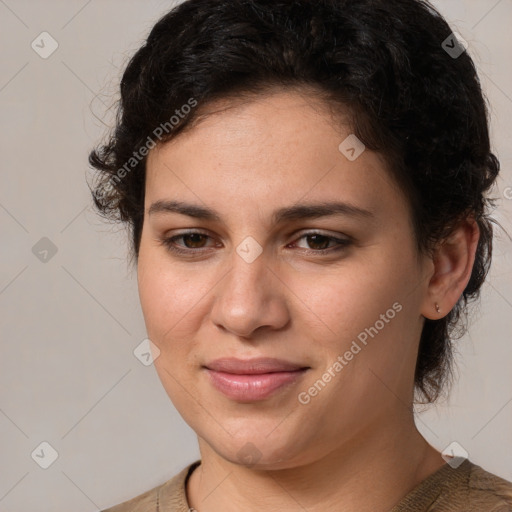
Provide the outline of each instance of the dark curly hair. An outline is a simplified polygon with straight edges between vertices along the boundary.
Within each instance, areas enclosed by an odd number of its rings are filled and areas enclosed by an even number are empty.
[[[89,153],[89,163],[98,171],[92,191],[95,206],[105,217],[127,223],[132,239],[131,257],[137,259],[143,222],[146,154],[156,144],[168,141],[197,123],[207,105],[218,99],[241,98],[265,94],[274,89],[309,89],[334,112],[348,112],[352,131],[369,148],[383,154],[394,180],[409,200],[418,250],[429,254],[463,219],[474,217],[481,232],[470,280],[454,309],[441,320],[425,319],[415,371],[415,391],[423,404],[437,400],[452,376],[453,351],[450,336],[464,333],[469,300],[476,299],[489,268],[492,252],[493,227],[489,212],[494,203],[486,194],[499,174],[499,161],[490,149],[487,108],[474,63],[443,17],[427,1],[415,0],[188,0],[176,6],[155,24],[145,42],[130,60],[122,76],[116,124],[107,141]]]

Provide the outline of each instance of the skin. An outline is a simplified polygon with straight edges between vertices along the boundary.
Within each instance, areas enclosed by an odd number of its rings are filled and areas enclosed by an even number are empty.
[[[334,122],[322,105],[296,90],[280,90],[246,101],[226,101],[215,104],[217,111],[180,136],[153,149],[148,156],[144,222],[138,261],[139,294],[149,337],[161,352],[154,363],[165,390],[181,415],[198,435],[202,463],[192,474],[187,486],[188,503],[200,512],[280,510],[332,511],[342,502],[344,511],[387,511],[421,481],[445,464],[439,452],[425,441],[416,428],[412,411],[414,368],[424,318],[441,318],[454,306],[469,281],[479,234],[476,223],[469,218],[429,257],[417,253],[407,199],[393,181],[380,154],[367,150],[351,162],[337,148],[351,132],[348,126]],[[219,357],[250,358],[263,356],[280,358],[311,367],[300,380],[261,402],[242,403],[227,398],[212,386],[202,366]],[[373,325],[396,302],[403,307],[307,405],[298,402],[298,394],[309,389],[365,329]],[[322,201],[343,201],[373,212],[373,218],[339,215],[272,224],[272,213],[279,208]],[[204,220],[172,212],[148,213],[151,205],[160,200],[179,200],[216,210],[221,220]],[[207,237],[177,239],[174,243],[194,256],[181,256],[170,252],[162,241],[190,229],[201,230]],[[251,264],[241,258],[235,249],[250,235],[264,250]],[[334,241],[303,236],[315,229],[325,236],[352,239],[352,244],[322,256],[318,249],[336,246]],[[238,454],[241,449],[252,454],[252,463],[243,463]]]

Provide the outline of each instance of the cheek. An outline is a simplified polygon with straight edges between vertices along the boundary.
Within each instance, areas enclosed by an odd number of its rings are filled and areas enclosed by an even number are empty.
[[[209,317],[216,284],[223,275],[189,264],[173,263],[161,248],[143,247],[142,243],[138,264],[138,280],[139,296],[148,336],[159,348],[163,356],[159,361],[169,366],[186,368],[188,364],[194,365],[193,358],[200,354],[200,338],[198,334]]]
[[[178,273],[160,253],[159,249],[147,248],[142,241],[138,262],[138,283],[139,295],[148,337],[160,350],[159,356],[154,360],[154,366],[165,390],[173,403],[185,418],[198,412],[193,413],[188,394],[183,392],[183,385],[187,382],[187,389],[192,389],[194,384],[189,380],[190,371],[189,365],[195,364],[191,355],[195,345],[194,338],[197,322],[194,317],[201,303],[197,296],[201,291],[195,292],[195,283],[191,282]]]
[[[340,355],[344,357],[343,367],[331,390],[357,389],[356,395],[363,390],[382,385],[369,368],[386,381],[392,377],[400,364],[413,360],[414,337],[418,334],[419,300],[420,287],[417,286],[418,272],[415,266],[415,253],[405,251],[406,241],[401,244],[378,244],[366,250],[364,257],[348,260],[334,272],[313,277],[303,274],[296,278],[294,290],[307,306],[301,309],[308,312],[307,317],[311,319],[306,329],[310,336],[314,338],[315,349],[322,360],[321,366],[328,370]],[[399,253],[401,253],[400,265],[396,264]]]
[[[382,260],[382,253],[375,258],[368,255],[363,259],[348,261],[334,271],[312,275],[303,274],[294,276],[293,291],[299,299],[298,304],[304,303],[303,309],[312,320],[311,328],[315,327],[323,332],[326,339],[349,340],[366,327],[375,323],[381,313],[385,313],[402,294],[403,281],[401,277]],[[376,256],[380,251],[375,250]]]
[[[147,248],[142,241],[138,264],[138,285],[140,301],[149,337],[161,348],[167,348],[169,340],[175,337],[180,337],[180,333],[187,324],[187,312],[193,313],[192,306],[197,300],[198,291],[194,283],[189,282],[188,278],[178,274],[166,259],[160,255],[161,249]]]

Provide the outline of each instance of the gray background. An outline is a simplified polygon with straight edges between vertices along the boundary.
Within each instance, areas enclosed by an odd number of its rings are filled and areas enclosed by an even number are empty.
[[[144,366],[132,353],[146,335],[138,299],[135,274],[127,264],[127,240],[121,228],[104,223],[92,210],[86,184],[88,152],[112,121],[112,106],[121,70],[156,20],[174,4],[168,1],[75,0],[59,1],[0,0],[0,34],[3,62],[0,70],[1,148],[0,198],[1,252],[0,286],[1,336],[0,377],[0,512],[53,511],[57,510],[92,511],[118,503],[158,485],[199,456],[195,436],[173,408],[152,366]],[[454,440],[466,449],[471,460],[512,481],[511,453],[512,409],[511,339],[512,319],[511,241],[498,233],[491,277],[484,287],[482,306],[476,309],[470,334],[457,343],[459,376],[449,400],[417,415],[419,430],[440,452]],[[502,163],[502,174],[494,193],[500,203],[495,216],[511,233],[512,187],[511,159],[512,99],[511,52],[512,0],[451,0],[434,2],[468,43],[491,105],[493,145]],[[51,56],[44,60],[30,46],[43,30],[49,32],[60,46]],[[44,470],[30,457],[34,450],[49,461],[49,451],[36,450],[44,440],[58,452],[58,459]],[[56,254],[42,252],[48,245],[45,236],[58,248]]]

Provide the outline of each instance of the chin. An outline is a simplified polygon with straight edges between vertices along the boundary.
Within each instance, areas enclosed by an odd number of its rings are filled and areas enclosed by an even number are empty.
[[[224,459],[234,464],[257,470],[278,470],[290,468],[307,463],[310,458],[315,459],[314,454],[318,452],[315,447],[304,438],[303,432],[300,439],[286,431],[274,432],[269,435],[270,429],[263,429],[247,429],[243,435],[233,436],[226,435],[221,439],[210,439],[206,436],[202,437],[216,453]],[[255,434],[249,433],[253,430]]]

